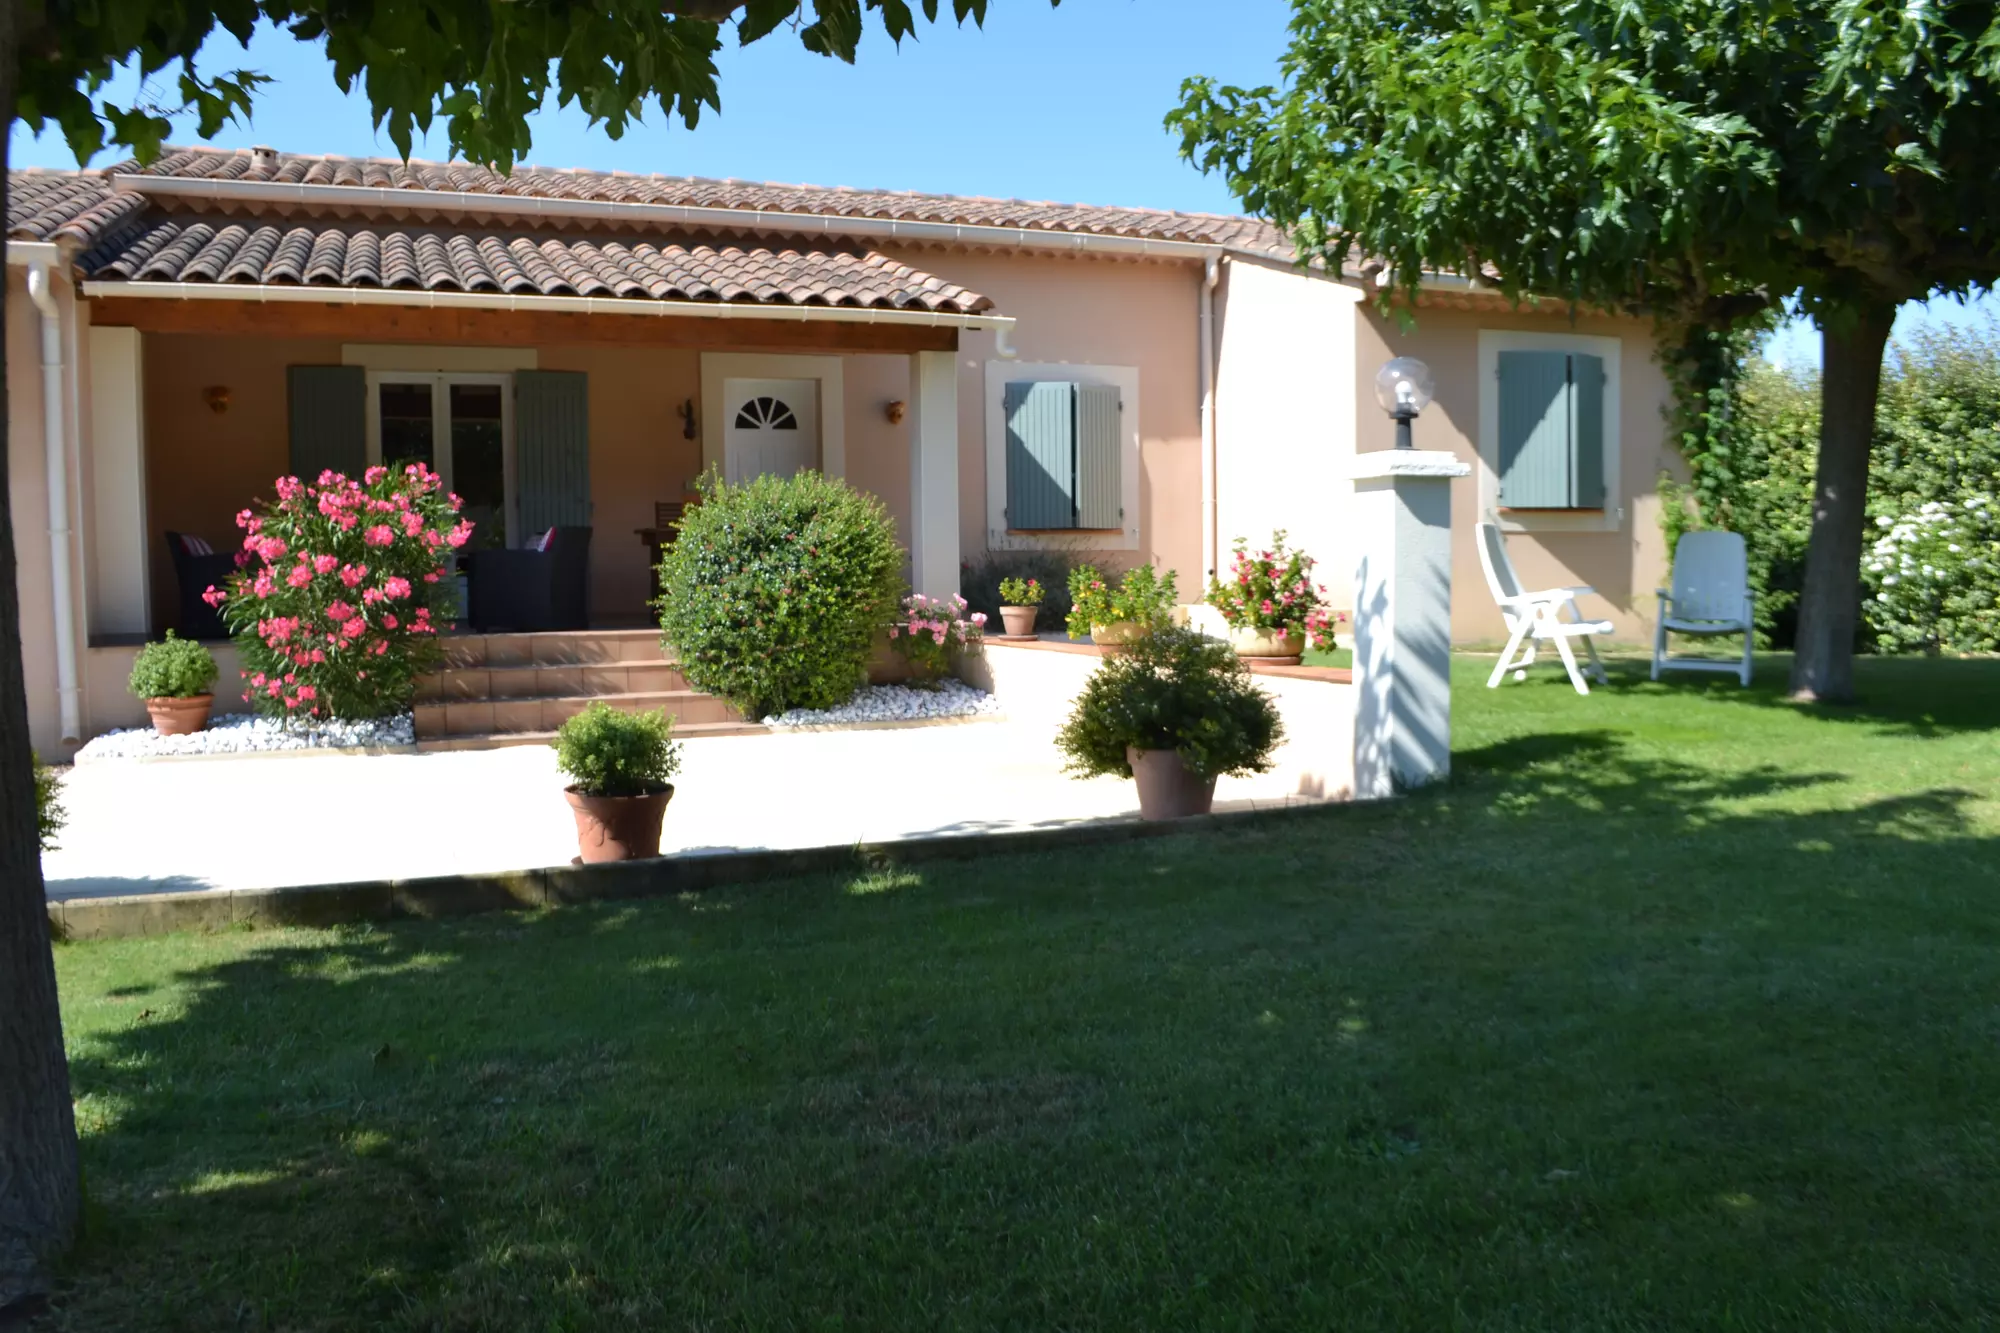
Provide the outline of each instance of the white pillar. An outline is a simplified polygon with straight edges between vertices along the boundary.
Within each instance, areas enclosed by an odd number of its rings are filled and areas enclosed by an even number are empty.
[[[909,539],[912,590],[934,598],[947,598],[959,593],[958,401],[956,355],[951,352],[920,352],[911,354],[910,449],[911,469]]]
[[[1357,492],[1351,513],[1357,555],[1353,620],[1356,697],[1354,791],[1357,800],[1390,796],[1396,788],[1423,785],[1449,774],[1450,734],[1451,481],[1471,471],[1449,453],[1398,449],[1357,454],[1348,470]]]
[[[146,509],[141,338],[137,329],[106,326],[88,330],[90,379],[91,538],[89,632],[93,635],[147,633],[150,615],[147,513]]]

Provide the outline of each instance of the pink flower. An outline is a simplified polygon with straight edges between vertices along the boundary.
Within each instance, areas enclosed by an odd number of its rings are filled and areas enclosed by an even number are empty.
[[[287,476],[278,478],[275,485],[276,492],[281,501],[290,501],[296,499],[301,493],[303,488],[297,477]]]
[[[202,599],[212,607],[219,607],[226,599],[226,594],[210,584],[202,594]]]
[[[461,520],[451,531],[446,540],[453,548],[459,548],[464,546],[472,534],[474,526],[470,520]]]
[[[340,563],[338,557],[331,554],[320,554],[312,557],[312,561],[315,571],[320,574],[325,574],[334,570]]]
[[[427,583],[433,584],[439,581],[439,574],[436,572],[430,572],[423,575],[423,581]]]
[[[979,626],[983,626],[988,619],[984,613],[975,612],[970,618],[973,624]]]
[[[326,661],[324,651],[318,648],[314,648],[308,655],[310,661],[314,664],[322,664]]]
[[[275,584],[267,569],[258,573],[252,585],[253,591],[259,599],[268,598],[275,590]]]
[[[291,588],[302,588],[311,582],[314,577],[312,567],[302,563],[294,566],[288,574],[286,582]]]
[[[420,514],[413,511],[405,510],[401,517],[401,522],[405,535],[414,536],[424,528],[424,522]],[[400,494],[399,499],[403,498]]]
[[[357,616],[348,620],[342,625],[341,632],[344,637],[350,639],[359,638],[367,629],[365,620]]]
[[[347,587],[351,588],[356,587],[366,576],[369,570],[366,565],[350,565],[342,567],[340,574],[340,580]]]
[[[413,591],[407,579],[397,576],[391,576],[382,584],[382,590],[389,598],[399,600],[408,598]]]
[[[364,474],[364,481],[371,486],[379,483],[388,476],[388,468],[378,465],[367,468]]]
[[[300,700],[310,701],[316,697],[316,690],[314,686],[310,685],[303,685],[298,687],[297,696]]]
[[[266,677],[262,672],[252,674],[249,678],[251,685],[261,687],[266,683]]]
[[[343,531],[350,531],[356,526],[358,521],[352,513],[342,513],[335,521],[335,525]]]
[[[393,614],[385,614],[383,618],[383,624],[386,629],[393,630],[397,628],[399,623],[398,618]]]
[[[386,595],[379,589],[371,588],[363,591],[362,598],[364,605],[374,605],[384,600]]]
[[[326,612],[327,618],[335,623],[346,622],[355,615],[354,608],[342,601],[337,600],[327,607]]]
[[[374,642],[372,649],[373,654],[378,656],[385,655],[388,650],[388,644],[386,640],[378,640]]]
[[[374,546],[389,546],[394,539],[394,532],[387,524],[377,524],[367,529],[363,535],[363,539],[366,544]]]
[[[899,637],[899,626],[892,626],[888,629],[889,637],[893,639]]]

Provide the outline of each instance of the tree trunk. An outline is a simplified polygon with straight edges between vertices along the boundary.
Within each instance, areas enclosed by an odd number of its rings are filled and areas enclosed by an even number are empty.
[[[69,1244],[76,1230],[81,1192],[76,1138],[41,870],[22,658],[21,622],[8,470],[5,337],[0,335],[0,1323],[7,1309],[34,1301],[50,1289],[52,1263]],[[18,7],[12,0],[0,0],[0,103],[6,128],[14,124]],[[0,213],[4,213],[7,142],[0,138]],[[0,333],[9,301],[0,285]]]
[[[1845,702],[1853,697],[1853,659],[1859,604],[1859,579],[1869,465],[1884,350],[1896,310],[1892,303],[1864,306],[1849,323],[1829,318],[1822,331],[1821,421],[1812,517],[1791,681],[1792,697],[1806,701]]]

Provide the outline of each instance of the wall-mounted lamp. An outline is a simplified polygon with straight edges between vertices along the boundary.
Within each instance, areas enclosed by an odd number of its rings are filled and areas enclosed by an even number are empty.
[[[215,414],[223,414],[228,410],[231,400],[231,390],[226,386],[216,385],[205,388],[203,396],[206,403]]]
[[[904,420],[906,413],[906,403],[902,400],[892,400],[886,404],[885,413],[887,420],[892,424],[899,424]]]
[[[694,402],[690,397],[677,410],[683,422],[683,437],[688,440],[695,440],[698,435]]]

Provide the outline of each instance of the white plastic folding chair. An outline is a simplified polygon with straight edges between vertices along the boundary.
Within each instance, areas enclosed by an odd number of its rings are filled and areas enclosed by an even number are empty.
[[[1501,530],[1496,522],[1487,521],[1477,524],[1479,554],[1489,589],[1503,616],[1510,637],[1487,684],[1495,689],[1510,670],[1518,681],[1525,678],[1525,668],[1536,661],[1538,643],[1552,641],[1578,694],[1589,694],[1584,672],[1579,666],[1570,641],[1580,639],[1590,660],[1589,675],[1602,684],[1608,678],[1590,636],[1613,632],[1609,621],[1580,619],[1575,607],[1575,597],[1595,592],[1587,585],[1525,592],[1507,554]]]
[[[1676,543],[1671,589],[1658,589],[1659,606],[1650,678],[1658,682],[1664,670],[1697,670],[1735,672],[1742,686],[1750,685],[1754,644],[1754,595],[1748,584],[1745,540],[1740,533],[1717,530],[1685,532]],[[1668,655],[1669,632],[1692,636],[1742,635],[1743,645],[1740,663],[1724,659]]]

